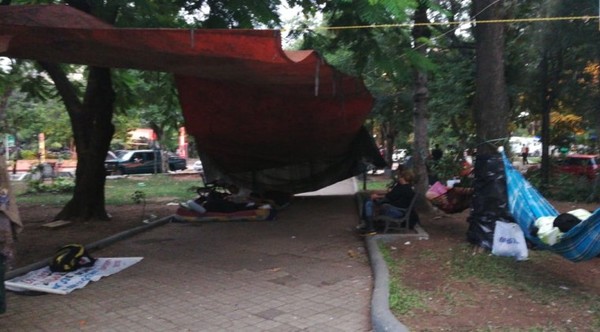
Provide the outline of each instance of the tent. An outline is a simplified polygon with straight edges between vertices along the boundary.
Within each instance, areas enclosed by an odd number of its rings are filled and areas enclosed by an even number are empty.
[[[63,63],[169,72],[174,74],[187,130],[196,140],[207,181],[221,180],[262,191],[273,190],[291,193],[315,190],[361,173],[366,161],[382,166],[383,162],[363,124],[373,104],[373,98],[360,79],[346,75],[330,66],[313,50],[282,51],[279,30],[221,30],[116,28],[71,7],[60,5],[34,5],[29,6],[0,6],[0,56]]]

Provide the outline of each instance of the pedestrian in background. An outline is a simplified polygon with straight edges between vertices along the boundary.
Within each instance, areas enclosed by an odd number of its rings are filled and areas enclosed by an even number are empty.
[[[432,159],[434,162],[438,162],[443,156],[443,151],[440,147],[439,144],[435,144],[434,146],[434,150],[433,148],[431,154]]]
[[[524,144],[523,144],[521,152],[522,160],[522,164],[524,165],[529,164],[528,161],[529,149],[528,145]]]

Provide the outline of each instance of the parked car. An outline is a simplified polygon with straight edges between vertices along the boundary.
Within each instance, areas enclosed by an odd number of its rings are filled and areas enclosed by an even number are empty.
[[[110,151],[108,151],[105,160],[113,160],[118,158],[116,154],[114,152]]]
[[[162,154],[160,150],[131,150],[124,152],[114,159],[109,159],[105,161],[106,173],[114,175],[130,174],[158,173],[162,172]],[[173,154],[168,154],[168,165],[169,171],[183,170],[187,169],[187,162],[185,159]]]
[[[168,153],[168,161],[169,171],[186,170],[187,168],[187,160],[174,153]]]
[[[586,176],[590,179],[594,179],[598,174],[600,170],[599,166],[600,164],[599,155],[576,154],[566,155],[565,159],[560,162],[559,163],[557,168],[559,172],[567,173],[580,176]]]

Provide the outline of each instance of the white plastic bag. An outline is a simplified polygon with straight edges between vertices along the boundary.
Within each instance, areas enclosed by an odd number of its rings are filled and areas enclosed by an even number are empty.
[[[518,224],[500,221],[496,221],[492,250],[492,254],[499,256],[505,256],[514,257],[518,260],[526,260],[528,257],[528,251],[524,235],[522,230]]]

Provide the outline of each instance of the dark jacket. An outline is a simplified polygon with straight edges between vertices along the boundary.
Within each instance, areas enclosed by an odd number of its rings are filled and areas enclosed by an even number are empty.
[[[407,209],[409,207],[412,200],[416,194],[410,184],[404,184],[396,183],[392,188],[379,203],[383,204],[387,203],[399,208]],[[410,221],[410,228],[413,228],[415,224],[419,222],[419,218],[417,213],[414,208],[411,212]]]

